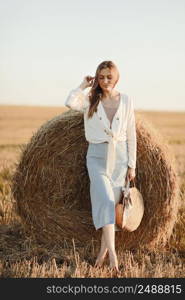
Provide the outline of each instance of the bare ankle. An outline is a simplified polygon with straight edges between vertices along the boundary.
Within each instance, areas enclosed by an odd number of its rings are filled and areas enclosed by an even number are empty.
[[[109,249],[109,257],[113,259],[117,258],[117,256],[116,251],[111,251],[113,250],[110,251]]]
[[[98,256],[99,257],[105,257],[107,253],[107,249],[106,249],[102,251],[101,249],[99,253]]]

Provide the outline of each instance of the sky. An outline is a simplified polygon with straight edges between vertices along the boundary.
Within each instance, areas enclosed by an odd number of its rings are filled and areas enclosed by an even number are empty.
[[[89,75],[94,76],[97,67],[103,60],[112,60],[118,68],[120,75],[119,81],[115,88],[116,90],[126,94],[133,99],[135,109],[142,110],[152,110],[185,111],[185,0],[116,0],[112,1],[104,0],[12,0],[0,0],[0,105],[27,105],[50,106],[63,106],[69,92],[79,86],[85,76]]]

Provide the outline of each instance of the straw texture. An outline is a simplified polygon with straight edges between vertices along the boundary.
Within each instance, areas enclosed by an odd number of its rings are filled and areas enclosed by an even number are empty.
[[[83,114],[70,109],[66,112],[48,121],[40,127],[23,150],[20,160],[17,165],[13,178],[12,185],[12,192],[17,205],[17,209],[18,213],[21,217],[27,231],[31,235],[40,242],[51,245],[61,245],[66,241],[71,241],[73,237],[77,245],[81,246],[85,243],[90,242],[92,238],[99,241],[101,234],[101,230],[96,231],[92,222],[89,186],[89,179],[86,164],[86,155],[88,143],[85,139],[84,131]],[[171,233],[176,220],[179,200],[178,195],[178,181],[173,162],[168,149],[155,131],[149,125],[136,117],[137,139],[137,151],[136,186],[142,194],[144,202],[145,212],[141,223],[138,229],[133,232],[116,232],[116,247],[121,246],[128,249],[143,246],[149,248],[165,244]]]

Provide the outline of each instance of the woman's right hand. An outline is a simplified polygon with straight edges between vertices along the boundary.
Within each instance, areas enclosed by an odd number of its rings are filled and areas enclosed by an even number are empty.
[[[81,84],[80,85],[81,88],[84,89],[88,87],[91,87],[93,85],[94,79],[96,77],[93,77],[89,75],[87,76],[85,76]]]

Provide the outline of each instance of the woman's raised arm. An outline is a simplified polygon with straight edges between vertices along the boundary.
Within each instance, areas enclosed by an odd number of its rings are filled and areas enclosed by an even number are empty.
[[[65,106],[66,106],[75,110],[80,111],[84,111],[89,105],[89,98],[88,93],[86,96],[83,91],[88,87],[92,86],[94,77],[88,76],[86,76],[80,85],[80,86],[75,89],[71,90],[65,102]]]

